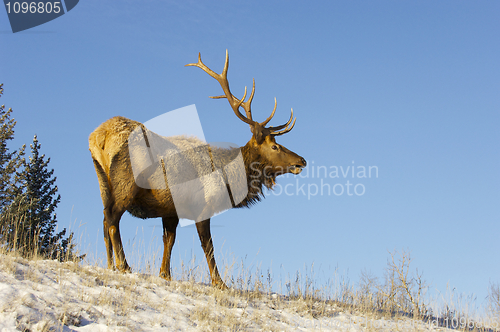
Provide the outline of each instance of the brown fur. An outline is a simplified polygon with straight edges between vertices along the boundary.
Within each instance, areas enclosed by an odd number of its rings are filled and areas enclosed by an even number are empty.
[[[128,138],[138,125],[147,130],[141,123],[121,117],[114,117],[100,125],[89,137],[89,146],[98,178],[104,209],[104,236],[107,249],[108,268],[114,268],[113,257],[113,250],[116,257],[116,267],[123,272],[131,270],[126,261],[119,231],[119,222],[122,214],[126,211],[137,217],[144,218],[162,217],[164,232],[164,252],[160,275],[166,279],[170,279],[170,256],[172,247],[175,241],[175,233],[178,222],[177,214],[169,188],[163,189],[145,189],[138,186],[135,181],[129,154]],[[300,156],[275,143],[274,137],[268,136],[263,143],[258,144],[253,137],[241,150],[247,176],[248,194],[243,200],[233,207],[248,207],[257,202],[263,197],[263,187],[272,188],[275,182],[275,177],[289,171],[288,167],[296,165],[300,167],[305,166],[305,161]],[[221,287],[225,286],[218,272],[213,254],[213,246],[210,231],[210,218],[196,223],[202,246],[204,250],[209,266],[213,284]],[[221,168],[235,151],[213,147],[212,150],[214,167]],[[272,159],[272,145],[278,146],[280,151],[280,157]],[[176,140],[190,140],[182,137]]]
[[[98,178],[104,209],[103,231],[107,252],[108,268],[114,268],[113,251],[116,257],[116,267],[123,272],[131,270],[125,258],[118,225],[122,214],[126,211],[139,218],[162,217],[164,250],[160,273],[161,277],[170,280],[170,257],[175,238],[179,217],[195,220],[201,244],[207,260],[213,285],[226,288],[220,276],[215,262],[213,245],[210,230],[210,217],[223,209],[233,207],[248,207],[257,202],[263,197],[263,187],[272,188],[278,175],[286,173],[299,174],[307,162],[303,158],[276,143],[275,137],[291,131],[295,123],[292,110],[290,119],[286,124],[275,127],[265,127],[276,111],[276,106],[268,119],[260,123],[252,119],[250,107],[255,90],[255,83],[247,101],[237,99],[230,93],[227,72],[229,60],[227,51],[223,74],[217,74],[203,64],[199,54],[198,63],[187,65],[201,68],[220,83],[225,95],[217,98],[227,98],[236,116],[249,125],[253,134],[249,142],[240,149],[225,149],[210,147],[193,138],[179,137],[161,137],[149,131],[140,123],[121,117],[115,117],[101,124],[89,137],[89,146]],[[247,182],[239,163],[232,163],[233,158],[240,158],[240,151]],[[167,158],[168,164],[161,158],[155,156],[161,155],[166,146],[165,153],[175,152]],[[223,177],[213,180],[210,169]],[[201,185],[190,186],[190,179],[196,179]],[[230,203],[223,197],[227,190],[231,194]],[[182,184],[180,197],[175,189],[177,184]],[[246,117],[239,112],[240,105],[245,109]],[[176,205],[170,189],[176,194]],[[134,144],[145,140],[146,144]],[[246,197],[237,196],[247,192]],[[152,152],[155,147],[158,154]],[[197,204],[204,200],[204,205]],[[177,204],[178,196],[181,204]]]

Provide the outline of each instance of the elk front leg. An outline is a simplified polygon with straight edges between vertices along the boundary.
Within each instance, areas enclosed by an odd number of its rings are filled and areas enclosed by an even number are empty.
[[[196,225],[202,247],[204,251],[207,261],[209,268],[212,281],[212,285],[222,289],[226,289],[228,288],[223,281],[220,276],[217,267],[214,256],[214,251],[212,239],[210,229],[210,219],[207,219],[200,222],[197,222]]]
[[[178,225],[179,219],[176,217],[162,217],[163,231],[163,236],[164,250],[163,257],[160,270],[160,277],[167,280],[171,280],[170,264],[171,254],[172,249],[175,242],[176,233],[176,229]]]

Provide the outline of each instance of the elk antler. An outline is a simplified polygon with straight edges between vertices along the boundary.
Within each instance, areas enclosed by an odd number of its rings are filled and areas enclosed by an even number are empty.
[[[255,91],[255,80],[253,80],[252,90],[248,100],[246,102],[245,100],[247,93],[247,88],[245,87],[244,95],[241,100],[235,97],[230,91],[227,75],[229,60],[228,52],[226,49],[226,55],[225,64],[222,73],[218,74],[213,71],[204,64],[201,59],[201,53],[199,53],[198,62],[185,65],[198,67],[217,80],[221,86],[225,94],[220,96],[211,96],[210,98],[216,99],[225,98],[227,99],[237,117],[244,122],[250,125],[251,130],[254,134],[258,127],[261,131],[265,130],[268,135],[278,136],[289,132],[294,126],[296,118],[292,122],[293,116],[293,110],[292,108],[290,120],[283,125],[265,128],[267,124],[274,116],[277,106],[276,97],[274,108],[270,116],[264,121],[260,123],[255,121],[252,119],[251,106]],[[242,115],[239,109],[240,105],[245,110],[246,116]]]
[[[294,120],[293,117],[293,107],[291,110],[291,115],[289,120],[283,125],[278,126],[274,127],[269,127],[266,129],[270,130],[270,135],[277,136],[287,133],[292,130],[295,124],[296,118]],[[292,124],[292,119],[293,119],[293,123]],[[291,127],[290,125],[291,122]]]

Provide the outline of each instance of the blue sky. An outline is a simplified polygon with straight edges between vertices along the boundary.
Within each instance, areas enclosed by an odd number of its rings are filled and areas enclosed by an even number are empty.
[[[244,145],[251,135],[247,125],[238,120],[225,100],[210,100],[208,96],[221,94],[218,83],[200,70],[183,66],[196,60],[199,51],[208,66],[220,73],[227,48],[230,55],[229,79],[234,95],[241,96],[245,87],[256,79],[256,94],[252,107],[255,119],[262,120],[269,116],[276,96],[279,108],[271,124],[285,123],[292,106],[298,119],[294,130],[277,141],[306,158],[310,167],[377,166],[378,177],[297,177],[278,178],[278,183],[294,194],[271,194],[251,210],[232,210],[214,218],[212,231],[218,260],[248,257],[248,261],[292,274],[311,263],[327,277],[336,269],[356,281],[363,268],[382,278],[389,250],[411,250],[415,264],[436,291],[445,293],[447,284],[466,294],[475,293],[480,304],[486,298],[488,283],[500,281],[499,251],[500,219],[499,129],[500,119],[500,34],[498,2],[442,1],[397,2],[336,1],[317,3],[298,1],[255,2],[137,1],[109,2],[86,0],[60,18],[24,32],[12,34],[6,12],[0,9],[0,80],[6,89],[1,103],[13,108],[17,123],[14,147],[30,142],[37,133],[44,153],[50,157],[62,198],[58,212],[61,226],[85,230],[83,242],[104,257],[102,230],[102,204],[88,146],[88,136],[100,123],[117,114],[144,122],[166,112],[195,103],[207,141],[224,141]],[[161,220],[141,220],[125,215],[121,225],[125,242],[154,237],[161,237]],[[203,257],[194,227],[179,228],[173,256],[174,264],[195,254]],[[364,195],[307,194],[307,187],[321,186],[322,182],[332,186],[363,185]]]

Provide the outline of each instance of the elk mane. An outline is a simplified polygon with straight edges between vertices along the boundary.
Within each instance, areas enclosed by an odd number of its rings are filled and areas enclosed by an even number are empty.
[[[262,156],[260,153],[250,146],[247,145],[241,148],[246,170],[248,189],[247,197],[241,202],[234,207],[238,208],[245,207],[250,207],[265,198],[263,190],[264,186],[272,191],[275,181],[276,175],[267,172],[266,168],[269,164]]]

